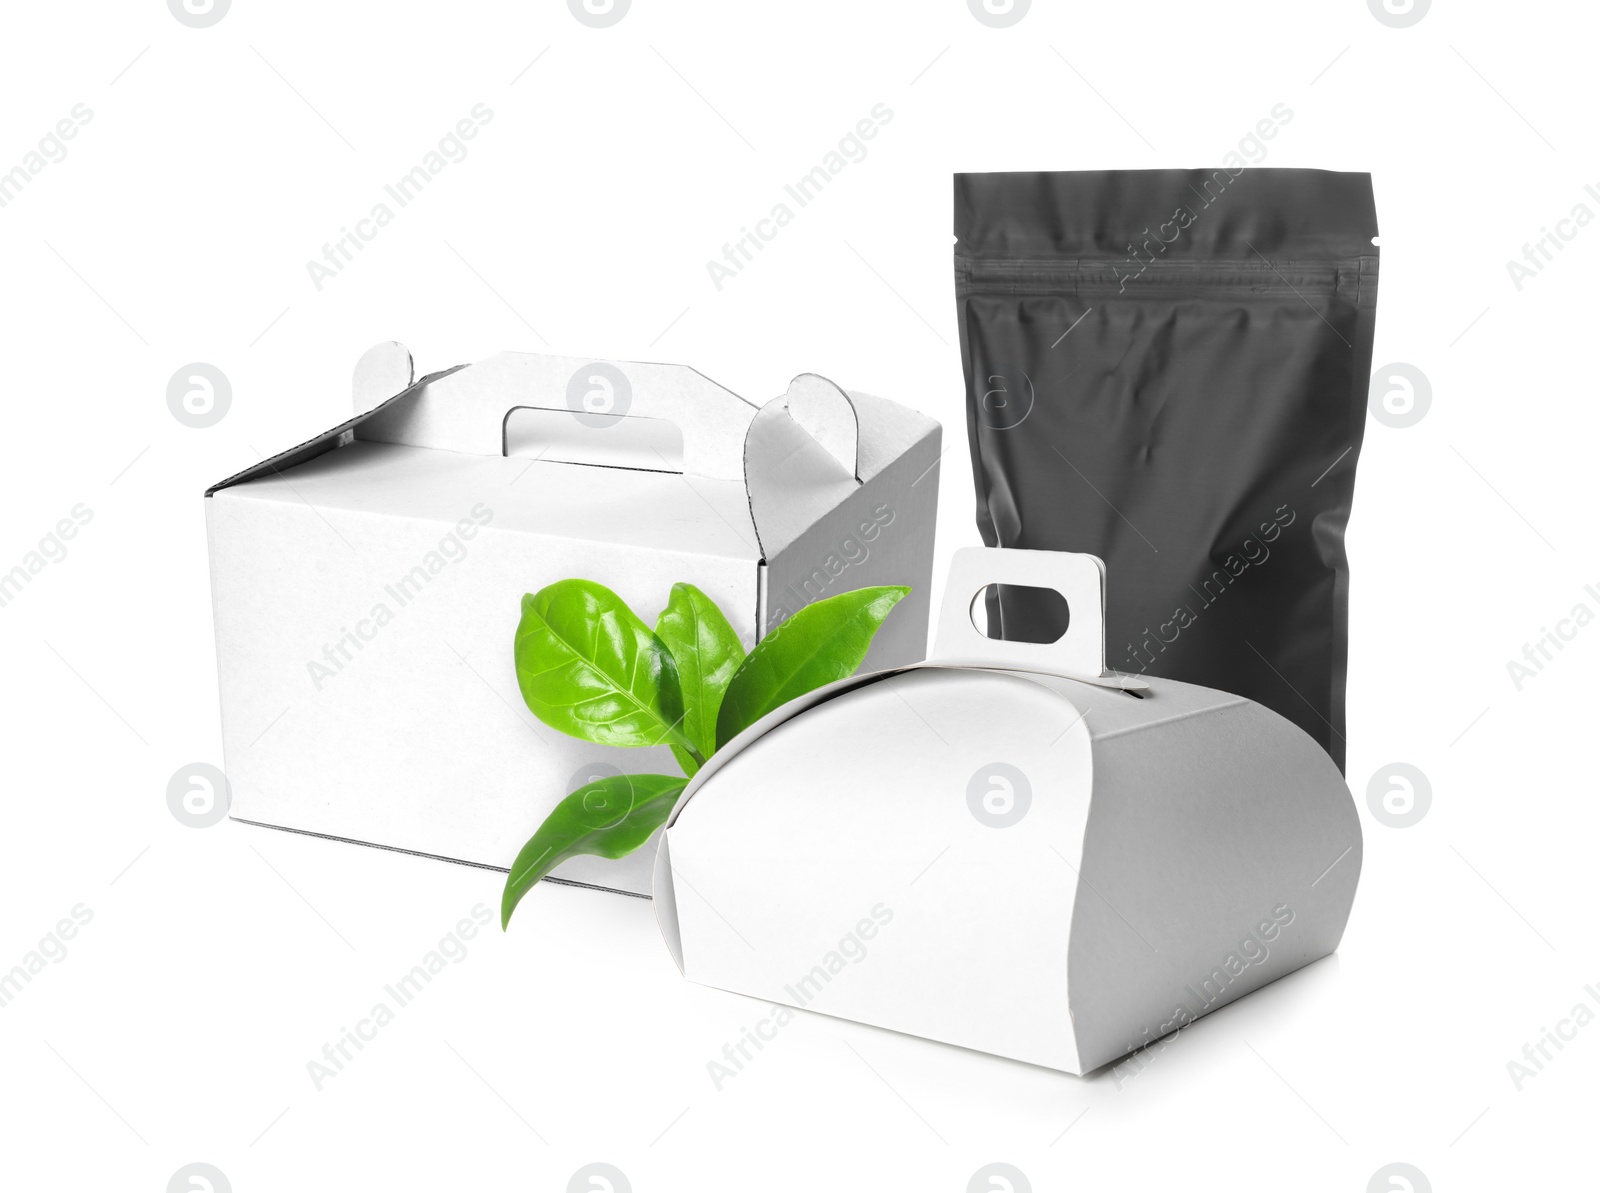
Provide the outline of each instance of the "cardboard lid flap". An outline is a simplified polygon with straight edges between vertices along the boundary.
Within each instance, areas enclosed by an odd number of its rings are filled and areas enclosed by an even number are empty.
[[[371,349],[357,365],[355,376],[355,412],[351,418],[293,447],[261,460],[209,487],[203,496],[209,498],[219,491],[269,474],[278,475],[338,448],[356,437],[368,438],[358,433],[365,423],[380,416],[389,408],[405,404],[430,384],[465,366],[459,366],[407,383],[399,390],[377,397],[387,386],[401,378],[399,355],[404,354],[405,372],[409,375],[411,368],[409,351],[397,343],[390,342]],[[364,400],[373,400],[374,406],[363,408]]]
[[[414,363],[412,355],[406,346],[396,341],[386,341],[376,345],[363,354],[355,367],[353,375],[353,413],[358,417],[371,412],[388,399],[411,387],[415,380]]]
[[[841,387],[817,374],[808,373],[795,376],[782,400],[790,415],[853,479],[860,480],[858,462],[859,440],[859,420],[853,400]]]
[[[862,483],[858,476],[860,433],[856,408],[851,397],[836,384],[815,374],[803,374],[794,379],[785,395],[764,405],[751,422],[744,444],[744,473],[751,511],[764,556],[771,559],[857,490]]]

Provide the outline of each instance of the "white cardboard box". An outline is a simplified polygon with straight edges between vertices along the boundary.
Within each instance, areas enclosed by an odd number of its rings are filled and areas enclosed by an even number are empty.
[[[658,847],[654,905],[666,942],[692,981],[1082,1075],[1336,949],[1351,907],[1362,857],[1359,818],[1336,766],[1306,734],[1280,716],[1243,698],[1170,680],[1116,676],[1103,669],[1104,567],[1094,556],[973,548],[956,553],[931,661],[832,685],[776,710],[718,751],[683,793]],[[1067,635],[1051,646],[991,641],[972,625],[973,601],[990,582],[1054,588],[1068,599]]]
[[[651,624],[676,581],[694,582],[722,606],[747,645],[809,600],[872,584],[911,585],[868,659],[875,667],[909,663],[925,656],[940,439],[939,424],[907,408],[804,374],[780,397],[758,408],[685,366],[610,362],[510,353],[414,381],[410,355],[400,344],[373,348],[356,368],[354,418],[223,482],[205,494],[226,762],[234,819],[504,869],[554,804],[596,772],[681,774],[666,747],[632,750],[591,745],[537,723],[520,699],[511,653],[521,597],[563,577],[591,578],[612,588]],[[652,850],[618,861],[574,858],[554,877],[648,896]]]

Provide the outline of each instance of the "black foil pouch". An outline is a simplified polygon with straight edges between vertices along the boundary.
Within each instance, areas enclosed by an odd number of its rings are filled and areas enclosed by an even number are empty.
[[[989,546],[1089,552],[1107,562],[1107,663],[1117,670],[1168,677],[1238,693],[1277,711],[1318,740],[1343,770],[1348,587],[1344,536],[1365,420],[1378,275],[1374,202],[1369,174],[1243,167],[1234,169],[961,174],[955,175],[956,290],[980,533]],[[1051,642],[1066,628],[1060,604],[1036,589],[990,587],[991,636]]]

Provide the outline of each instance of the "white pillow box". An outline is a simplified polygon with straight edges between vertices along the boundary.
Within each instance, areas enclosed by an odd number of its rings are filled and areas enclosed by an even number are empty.
[[[521,700],[512,653],[522,596],[563,578],[592,579],[613,589],[652,626],[676,581],[695,583],[720,605],[747,646],[810,600],[873,584],[912,586],[869,658],[876,667],[906,664],[925,657],[940,442],[939,424],[907,408],[804,374],[765,406],[750,403],[688,367],[508,353],[415,381],[410,352],[393,342],[371,349],[356,368],[355,417],[212,488],[206,498],[226,766],[233,818],[505,870],[551,809],[574,788],[602,773],[681,773],[667,748],[630,749],[593,745],[538,723]],[[614,861],[583,856],[558,867],[553,878],[649,896],[651,851]]]
[[[717,752],[686,789],[658,847],[654,884],[658,924],[684,975],[698,983],[1078,1074],[1094,1070],[1336,949],[1350,912],[1363,855],[1358,813],[1336,766],[1308,735],[1274,712],[1240,697],[1170,680],[1112,675],[1104,669],[1104,566],[1092,555],[973,548],[955,554],[932,660],[842,681],[777,709]],[[972,624],[973,603],[991,582],[1056,589],[1068,602],[1067,633],[1050,646],[990,640]]]

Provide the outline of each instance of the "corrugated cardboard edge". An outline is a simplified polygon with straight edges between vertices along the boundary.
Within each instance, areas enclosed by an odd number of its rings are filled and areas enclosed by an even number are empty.
[[[359,425],[394,403],[401,401],[432,382],[469,366],[460,365],[427,376],[368,410],[357,414],[344,422],[305,441],[228,477],[207,489],[203,495],[208,499],[218,491],[271,473],[275,474],[297,466],[348,443],[346,435]]]

